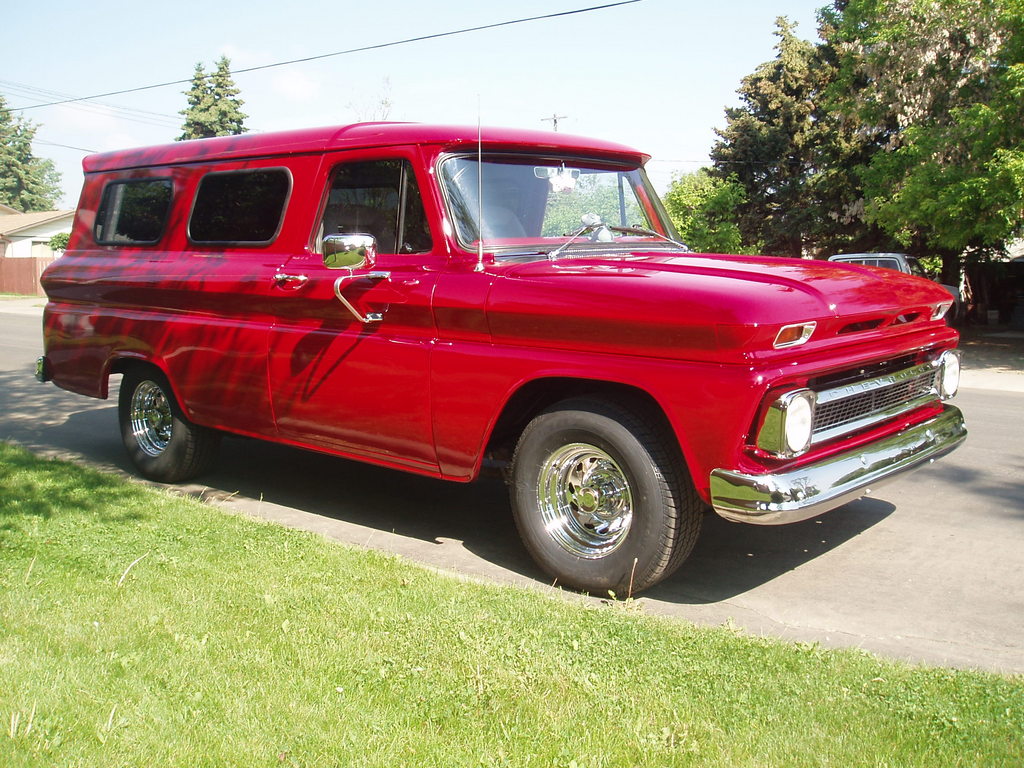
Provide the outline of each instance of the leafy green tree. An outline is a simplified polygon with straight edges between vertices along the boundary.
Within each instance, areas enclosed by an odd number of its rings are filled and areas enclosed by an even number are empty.
[[[677,175],[663,198],[665,206],[683,241],[696,251],[715,253],[740,253],[744,251],[740,230],[737,223],[738,209],[746,200],[746,192],[738,182],[732,179],[724,180],[714,176],[704,167],[692,173]]]
[[[944,279],[952,283],[959,275],[962,251],[999,251],[1024,229],[1024,0],[838,0],[821,12],[822,34],[839,55],[834,102],[857,125],[861,134],[872,136],[880,148],[865,162],[862,175],[866,196],[865,217],[899,239],[911,251],[942,254]]]
[[[20,117],[14,117],[7,107],[5,99],[0,94],[0,202],[23,212],[52,210],[61,195],[60,176],[49,159],[35,157],[33,153],[32,144],[37,128],[33,123]]]
[[[56,251],[61,251],[66,250],[69,244],[70,237],[70,233],[64,232],[60,232],[51,237],[47,244],[50,249]]]
[[[245,102],[237,97],[240,93],[231,76],[230,60],[222,55],[213,73],[206,74],[201,62],[196,65],[190,88],[186,93],[188,107],[180,112],[185,118],[183,132],[177,140],[183,140],[240,134],[246,132],[244,121],[247,117],[240,109]]]
[[[738,206],[738,224],[745,244],[762,243],[766,251],[800,257],[809,239],[815,216],[806,180],[813,169],[812,134],[815,129],[818,61],[814,45],[797,37],[790,22],[781,16],[777,21],[777,56],[744,78],[738,92],[743,105],[726,110],[727,127],[717,132],[720,138],[711,153],[716,175],[722,180],[733,179],[745,190],[745,201]]]

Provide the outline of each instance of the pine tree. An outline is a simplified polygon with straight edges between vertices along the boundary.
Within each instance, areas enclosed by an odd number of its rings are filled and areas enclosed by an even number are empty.
[[[726,110],[727,124],[711,153],[714,177],[738,183],[746,195],[735,211],[745,247],[791,256],[892,248],[895,241],[880,228],[864,221],[864,192],[859,172],[879,147],[876,137],[860,132],[828,99],[837,77],[836,52],[828,45],[817,45],[796,37],[792,23],[781,16],[777,21],[777,56],[743,79],[739,92],[743,105]]]
[[[186,93],[188,107],[180,112],[185,118],[182,135],[177,140],[183,140],[240,134],[246,132],[244,121],[247,117],[240,109],[244,101],[238,98],[240,91],[232,80],[229,59],[223,55],[218,62],[214,72],[207,74],[201,62],[196,65],[190,88]]]
[[[807,246],[815,217],[807,178],[813,169],[813,133],[816,123],[815,105],[817,64],[814,45],[795,36],[792,24],[784,18],[778,18],[776,35],[779,39],[776,58],[759,66],[753,73],[745,77],[739,90],[743,106],[726,109],[727,128],[717,131],[720,138],[711,153],[717,177],[736,180],[745,191],[746,202],[739,207],[739,225],[746,244],[760,243],[767,252],[800,257]]]
[[[5,99],[0,94],[0,202],[23,212],[52,210],[61,194],[60,176],[49,159],[34,157],[32,150],[32,143],[37,129],[36,125],[20,117],[14,117],[7,108]]]

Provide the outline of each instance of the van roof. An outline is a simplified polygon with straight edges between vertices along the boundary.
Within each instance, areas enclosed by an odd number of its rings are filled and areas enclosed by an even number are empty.
[[[248,133],[240,135],[185,141],[162,145],[121,150],[90,155],[82,161],[85,173],[190,163],[221,159],[300,154],[347,148],[420,144],[427,144],[455,148],[476,147],[478,135],[483,146],[489,149],[522,149],[560,151],[568,150],[628,159],[642,165],[651,157],[629,147],[605,141],[551,132],[489,127],[432,125],[412,123],[383,122],[314,128],[268,133]]]

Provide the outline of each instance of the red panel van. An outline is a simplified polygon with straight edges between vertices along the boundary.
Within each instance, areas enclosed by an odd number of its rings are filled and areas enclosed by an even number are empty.
[[[69,248],[46,272],[45,352],[37,376],[82,395],[106,398],[111,375],[120,374],[119,426],[132,461],[144,476],[167,483],[184,480],[211,466],[221,434],[245,435],[454,481],[472,482],[487,465],[507,474],[516,523],[532,556],[564,586],[597,592],[635,593],[667,577],[689,554],[707,509],[736,522],[776,524],[807,519],[862,495],[867,488],[952,450],[967,435],[960,411],[945,402],[956,393],[959,371],[956,332],[943,321],[952,299],[940,286],[916,277],[825,262],[690,252],[677,236],[643,170],[648,156],[621,145],[553,133],[406,124],[360,125],[209,139],[90,156]]]

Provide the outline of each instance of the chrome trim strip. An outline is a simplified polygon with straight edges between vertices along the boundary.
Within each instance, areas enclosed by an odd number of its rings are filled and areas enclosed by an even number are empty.
[[[821,405],[837,400],[847,398],[895,385],[926,373],[930,370],[934,373],[937,368],[937,363],[929,362],[924,364],[873,379],[866,380],[843,386],[818,392],[817,403]]]
[[[816,463],[778,474],[750,475],[725,469],[714,469],[710,475],[710,491],[712,506],[719,515],[731,521],[770,525],[799,522],[833,509],[870,492],[870,488],[952,451],[966,438],[967,432],[960,409],[947,405],[940,415],[858,450],[845,452]]]

